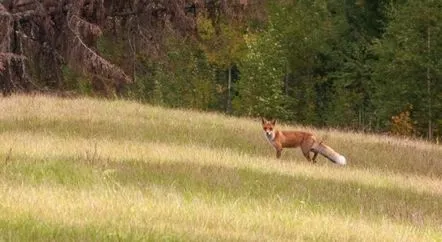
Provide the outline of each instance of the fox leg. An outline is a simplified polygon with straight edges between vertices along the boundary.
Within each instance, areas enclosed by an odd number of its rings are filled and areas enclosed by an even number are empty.
[[[314,154],[312,159],[313,163],[316,163],[316,158],[318,154],[318,152],[312,150],[312,151]]]
[[[276,157],[279,159],[281,156],[282,149],[277,149],[276,152]]]
[[[303,152],[303,154],[309,162],[311,161],[310,154],[309,152]]]
[[[278,143],[275,143],[274,148],[275,146],[276,152],[276,157],[279,159],[281,157],[281,153],[283,148],[281,147],[283,146]]]
[[[303,153],[303,154],[309,162],[311,162],[310,153],[310,148],[306,147],[308,146],[304,144],[305,145],[301,145],[301,149]]]

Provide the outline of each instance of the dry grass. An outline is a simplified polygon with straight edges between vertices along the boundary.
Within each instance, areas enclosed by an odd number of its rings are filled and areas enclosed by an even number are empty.
[[[168,110],[125,101],[102,101],[91,99],[60,99],[48,97],[14,96],[0,100],[0,164],[0,240],[242,240],[303,240],[421,241],[442,240],[442,158],[442,147],[423,142],[331,130],[312,130],[325,139],[328,144],[348,157],[348,167],[338,167],[322,158],[317,165],[308,164],[297,149],[284,151],[282,161],[275,160],[273,151],[262,137],[259,121],[255,120],[239,119],[216,114],[207,114],[184,110]]]
[[[2,193],[8,192],[9,196],[1,197],[4,208],[10,213],[2,213],[1,219],[18,219],[25,216],[48,226],[56,225],[63,228],[82,228],[93,227],[102,229],[103,236],[110,236],[114,233],[124,237],[142,238],[151,234],[159,234],[165,238],[170,234],[182,238],[205,240],[217,239],[224,240],[303,240],[308,239],[315,240],[319,239],[344,240],[354,239],[366,241],[381,240],[407,240],[420,241],[425,239],[426,234],[421,229],[394,223],[386,219],[372,221],[359,218],[351,219],[333,212],[326,212],[316,213],[308,210],[300,204],[296,209],[290,209],[278,203],[265,204],[251,200],[247,201],[207,201],[196,197],[189,199],[172,189],[165,189],[154,186],[147,188],[143,191],[128,187],[121,189],[101,189],[95,188],[78,191],[70,191],[63,188],[51,186],[28,187],[24,186],[6,188],[1,186]]]

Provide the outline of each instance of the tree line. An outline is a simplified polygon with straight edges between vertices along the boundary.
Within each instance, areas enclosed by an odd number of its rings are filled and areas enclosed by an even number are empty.
[[[267,1],[263,0],[63,0],[2,0],[0,4],[0,84],[4,96],[16,92],[47,92],[68,95],[96,95],[109,97],[118,96],[164,106],[224,112],[240,116],[263,116],[306,125],[336,127],[371,132],[382,132],[438,140],[442,131],[442,0],[348,0],[344,1],[330,0]]]

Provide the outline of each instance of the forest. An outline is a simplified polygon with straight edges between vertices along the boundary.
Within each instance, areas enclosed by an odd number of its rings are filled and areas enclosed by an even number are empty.
[[[0,0],[0,87],[4,96],[16,93],[45,93],[64,96],[94,96],[108,98],[123,98],[166,107],[191,109],[224,113],[235,116],[276,118],[284,122],[319,127],[326,127],[420,138],[438,142],[442,134],[442,0],[434,0],[235,0]]]

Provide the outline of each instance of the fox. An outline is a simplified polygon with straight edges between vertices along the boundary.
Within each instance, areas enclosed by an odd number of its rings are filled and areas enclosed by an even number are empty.
[[[276,150],[276,158],[280,159],[283,148],[295,148],[300,147],[304,156],[309,162],[316,163],[316,159],[318,154],[320,154],[327,158],[331,161],[336,164],[342,165],[346,165],[347,161],[345,157],[335,151],[330,147],[326,145],[322,142],[318,142],[318,141],[314,134],[309,132],[297,131],[281,131],[275,128],[276,123],[276,119],[270,120],[266,120],[265,118],[261,118],[262,122],[262,126],[266,138],[269,142]],[[311,159],[310,154],[313,153],[313,157]]]

